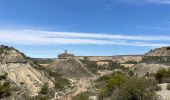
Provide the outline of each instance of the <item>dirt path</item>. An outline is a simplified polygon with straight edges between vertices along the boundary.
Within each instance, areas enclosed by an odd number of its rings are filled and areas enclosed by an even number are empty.
[[[169,83],[164,83],[159,85],[162,87],[162,90],[157,92],[158,97],[159,95],[158,100],[170,100],[170,91],[168,90],[167,89],[167,84]]]

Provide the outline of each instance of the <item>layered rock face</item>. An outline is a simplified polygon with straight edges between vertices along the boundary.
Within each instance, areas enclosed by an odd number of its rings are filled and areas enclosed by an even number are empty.
[[[163,48],[159,48],[152,50],[144,55],[145,56],[170,56],[170,47],[161,47]]]
[[[27,89],[23,89],[30,93],[30,95],[36,95],[40,89],[42,85],[46,84],[44,83],[49,83],[49,86],[53,87],[53,83],[47,78],[44,76],[39,72],[35,69],[34,70],[33,65],[34,63],[30,60],[23,54],[12,48],[8,48],[0,47],[1,52],[0,55],[0,74],[7,74],[7,77],[11,82],[15,84],[19,87],[24,87]]]
[[[76,59],[58,59],[56,60],[51,64],[47,66],[48,69],[54,72],[56,72],[70,78],[76,78],[87,77],[91,76],[91,73],[89,72],[88,71],[80,61]]]
[[[163,48],[158,48],[150,51],[150,52],[144,54],[143,57],[143,63],[140,63],[134,66],[134,68],[132,68],[137,76],[142,77],[146,75],[147,74],[152,74],[152,75],[156,73],[160,68],[166,68],[164,69],[170,68],[170,62],[169,64],[170,58],[170,47],[161,47]]]
[[[152,50],[144,55],[143,60],[143,61],[148,62],[159,62],[164,63],[162,62],[166,63],[164,62],[168,63],[170,60],[170,47],[161,47],[163,48],[158,48],[154,50]]]
[[[0,47],[1,51],[0,58],[0,62],[3,63],[18,63],[16,62],[22,63],[27,61],[25,56],[24,55],[20,53],[16,50],[12,48],[4,49],[6,48]]]

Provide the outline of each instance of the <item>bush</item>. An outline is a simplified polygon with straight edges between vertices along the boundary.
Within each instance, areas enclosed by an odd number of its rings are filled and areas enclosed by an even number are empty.
[[[167,84],[167,90],[170,90],[170,84]]]
[[[63,76],[57,73],[58,72],[53,72],[49,70],[47,70],[47,71],[49,75],[50,76],[54,78],[54,81],[53,81],[55,85],[55,89],[59,89],[60,90],[70,85],[70,81],[67,79],[63,77],[61,77]]]
[[[47,95],[49,91],[48,84],[49,83],[45,83],[42,87],[40,93],[40,94]]]
[[[131,60],[126,62],[124,63],[126,64],[137,64],[139,62]]]
[[[107,83],[107,87],[100,90],[100,92],[98,94],[98,99],[101,100],[106,100],[104,99],[113,100],[154,100],[155,94],[155,89],[157,82],[154,80],[142,78],[138,78],[134,77],[127,78],[124,76],[120,74],[110,77]]]
[[[119,100],[151,100],[155,99],[153,98],[155,94],[155,92],[149,90],[148,88],[152,87],[149,85],[150,81],[143,78],[137,79],[139,78],[130,78],[130,79],[123,83],[123,84],[120,89],[119,96],[117,96]]]
[[[164,76],[165,78],[166,69],[160,69],[160,71],[159,69],[155,75],[155,77],[159,82],[160,83],[161,83],[163,79]]]
[[[107,97],[109,96],[108,90],[104,89],[101,89],[97,95],[97,100],[102,100]]]
[[[170,47],[166,47],[167,50],[170,50]]]
[[[10,82],[6,81],[4,83],[0,85],[0,97],[1,99],[5,97],[7,97],[11,95],[11,89]]]
[[[163,90],[162,89],[162,87],[158,85],[155,87],[156,92],[157,91]]]
[[[83,92],[73,97],[72,100],[89,100],[89,94],[87,92]]]
[[[0,80],[2,80],[6,79],[7,75],[7,73],[3,74],[5,75],[0,75]]]
[[[103,98],[111,96],[113,92],[114,91],[118,88],[120,88],[120,87],[126,79],[126,76],[120,72],[115,72],[110,75],[106,75],[101,77],[96,80],[97,83],[101,83],[99,84],[102,85],[97,87],[101,87],[97,97],[98,97],[98,100],[102,100]]]
[[[134,74],[135,73],[131,70],[128,72],[129,76],[133,76]]]
[[[55,81],[54,80],[55,87],[56,89],[60,89],[61,90],[66,87],[70,85],[69,79],[68,81],[67,79],[60,77],[54,79]]]
[[[155,73],[155,78],[160,82],[158,83],[162,83],[164,79],[165,80],[168,80],[166,79],[170,78],[170,69],[167,70],[163,68],[159,70],[158,70],[156,74]]]
[[[98,69],[99,71],[99,65],[98,67],[97,62],[88,60],[88,58],[83,58],[85,59],[80,61],[85,65],[85,68],[86,66],[88,70],[94,74],[97,74]]]
[[[119,69],[126,70],[126,68],[125,67],[120,65],[120,64],[116,62],[110,61],[108,65],[108,69],[110,70]]]
[[[107,83],[106,88],[107,86],[107,89],[111,91],[112,90],[116,88],[120,88],[120,87],[122,84],[126,79],[126,77],[122,74],[118,73],[114,73],[106,83]]]

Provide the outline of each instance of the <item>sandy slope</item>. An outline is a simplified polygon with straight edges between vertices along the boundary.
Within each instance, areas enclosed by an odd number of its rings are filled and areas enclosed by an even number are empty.
[[[36,94],[42,85],[47,82],[52,88],[53,84],[53,83],[44,76],[38,72],[38,71],[31,67],[31,66],[28,62],[27,64],[21,63],[11,63],[7,64],[1,64],[0,67],[0,73],[5,73],[3,72],[7,73],[7,77],[19,87],[25,86],[29,91],[31,94],[32,95],[36,95]]]

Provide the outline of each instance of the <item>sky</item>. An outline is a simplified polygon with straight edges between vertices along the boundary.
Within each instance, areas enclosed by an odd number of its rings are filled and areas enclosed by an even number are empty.
[[[0,0],[0,44],[12,46],[31,57],[40,58],[52,58],[56,57],[66,49],[71,53],[80,56],[101,56],[124,55],[139,54],[143,54],[147,52],[151,49],[166,46],[170,46],[170,0]]]

